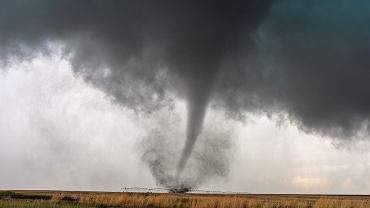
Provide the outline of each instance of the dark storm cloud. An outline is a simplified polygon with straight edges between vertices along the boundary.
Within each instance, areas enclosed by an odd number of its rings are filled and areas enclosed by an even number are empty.
[[[286,112],[290,120],[306,131],[343,138],[353,137],[363,133],[368,134],[370,111],[370,62],[368,58],[370,51],[370,3],[366,1],[261,1],[224,1],[220,0],[188,1],[159,0],[149,1],[70,1],[36,0],[32,1],[4,0],[0,2],[0,52],[5,63],[9,57],[26,58],[39,51],[47,52],[47,43],[59,42],[63,44],[66,55],[70,60],[75,72],[88,82],[103,90],[112,100],[141,112],[147,113],[171,104],[168,93],[187,100],[188,120],[185,146],[178,166],[179,172],[183,169],[201,131],[208,103],[212,101],[215,106],[226,110],[236,118],[243,117],[244,112]]]
[[[59,41],[66,44],[66,50],[72,55],[71,60],[76,72],[103,89],[116,100],[132,107],[147,111],[153,110],[162,105],[165,84],[162,75],[170,76],[178,94],[203,104],[207,98],[218,68],[219,63],[226,54],[235,53],[240,47],[239,40],[246,39],[242,37],[257,24],[257,20],[265,8],[265,1],[235,1],[231,4],[224,1],[173,1],[167,0],[145,1],[89,1],[85,0],[75,1],[51,1],[45,0],[27,1],[2,1],[0,9],[0,28],[1,54],[6,55],[31,56],[30,51],[41,50],[45,49],[45,41]]]
[[[225,104],[232,114],[237,116],[247,111],[265,111],[269,112],[284,111],[288,112],[289,118],[307,132],[316,133],[342,138],[348,138],[368,135],[370,111],[370,26],[370,3],[366,1],[280,1],[273,6],[268,17],[255,34],[257,48],[256,52],[244,61],[233,65],[236,67],[224,66],[222,82],[217,91],[219,100]]]
[[[17,55],[24,55],[20,47],[33,49],[43,47],[44,40],[61,41],[66,45],[66,50],[71,54],[71,61],[75,71],[86,79],[102,89],[116,101],[138,110],[151,111],[168,104],[165,93],[170,84],[177,95],[186,99],[188,110],[188,122],[185,146],[179,164],[179,173],[183,169],[201,130],[209,99],[218,76],[220,65],[224,58],[239,54],[244,45],[253,43],[249,40],[249,34],[255,28],[269,8],[270,1],[234,1],[230,2],[221,0],[191,1],[172,1],[168,0],[148,1],[50,1],[40,0],[38,1],[3,1],[1,9],[1,42],[3,46],[2,53],[7,54],[18,50]]]

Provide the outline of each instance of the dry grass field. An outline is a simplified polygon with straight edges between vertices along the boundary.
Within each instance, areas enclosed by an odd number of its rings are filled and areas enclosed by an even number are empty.
[[[240,208],[370,208],[370,196],[354,196],[348,195],[344,196],[330,195],[266,195],[258,194],[236,195],[189,194],[159,193],[122,193],[100,192],[83,192],[49,191],[20,191],[4,192],[0,192],[0,207],[6,207],[19,208],[23,207],[30,208],[42,207],[53,208],[76,208],[95,207],[99,208],[108,207],[145,208]]]

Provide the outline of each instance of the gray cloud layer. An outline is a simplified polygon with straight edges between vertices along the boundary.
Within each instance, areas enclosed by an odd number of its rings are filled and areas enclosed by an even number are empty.
[[[365,1],[350,2],[346,1],[282,1],[274,5],[269,16],[260,28],[256,36],[258,52],[245,61],[235,67],[228,67],[229,70],[224,70],[223,82],[218,91],[220,100],[229,108],[232,113],[241,113],[246,110],[283,110],[288,112],[291,120],[297,123],[303,130],[342,138],[346,138],[368,132],[368,121],[370,110],[370,92],[369,88],[370,70],[370,63],[368,57],[370,50],[369,8],[369,2]]]
[[[343,138],[349,138],[363,134],[368,135],[370,108],[370,74],[368,57],[370,53],[369,2],[365,1],[260,1],[171,1],[167,0],[147,1],[37,1],[2,1],[0,8],[0,54],[6,59],[12,56],[27,58],[35,51],[47,51],[46,42],[61,41],[76,73],[105,92],[115,101],[141,112],[151,112],[172,103],[166,94],[170,92],[187,100],[188,114],[187,140],[178,169],[183,169],[201,129],[209,100],[213,98],[215,106],[224,109],[236,118],[243,117],[244,112],[287,112],[290,119],[306,131]]]

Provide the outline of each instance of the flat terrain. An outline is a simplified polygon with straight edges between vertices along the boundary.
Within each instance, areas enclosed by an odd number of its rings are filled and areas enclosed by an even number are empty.
[[[294,208],[366,208],[370,208],[370,196],[366,195],[315,195],[273,194],[275,195],[259,194],[227,195],[221,194],[186,194],[164,193],[138,193],[96,192],[81,192],[59,191],[0,191],[0,208],[5,207],[19,208],[23,207],[30,208],[40,207],[47,208],[88,208],[92,207],[101,208],[105,207],[148,208],[199,208],[203,207],[208,208],[214,207],[221,208]]]

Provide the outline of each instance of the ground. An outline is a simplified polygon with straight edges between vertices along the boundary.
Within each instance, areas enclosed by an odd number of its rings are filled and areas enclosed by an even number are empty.
[[[214,208],[212,207],[223,208],[296,208],[370,208],[370,196],[362,195],[301,195],[291,194],[287,195],[279,194],[272,195],[262,194],[228,194],[198,194],[158,193],[138,193],[96,192],[82,192],[60,191],[0,191],[0,208],[6,207],[19,208],[34,208],[38,207],[47,208],[99,208],[108,207],[145,208]]]

